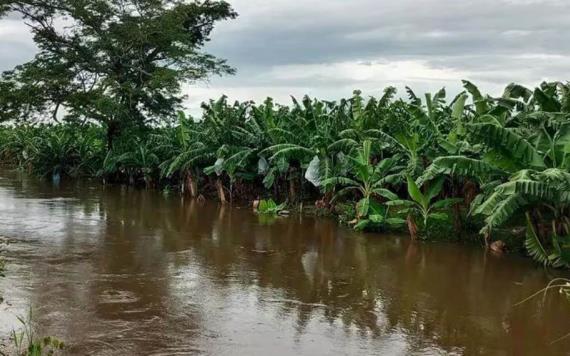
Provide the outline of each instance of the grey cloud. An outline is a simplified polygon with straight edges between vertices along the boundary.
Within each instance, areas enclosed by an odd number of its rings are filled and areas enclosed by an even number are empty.
[[[366,0],[352,1],[327,1],[316,0],[300,2],[296,6],[284,5],[282,1],[270,2],[275,5],[264,13],[255,13],[255,18],[248,18],[252,7],[244,6],[241,20],[223,24],[215,36],[210,48],[215,52],[239,65],[273,65],[287,63],[315,63],[357,58],[372,58],[376,56],[476,54],[474,53],[518,53],[522,50],[529,52],[570,53],[570,46],[563,43],[565,33],[570,29],[570,24],[567,20],[570,10],[570,4],[564,5],[554,2],[540,3],[536,2],[528,3],[486,1],[413,1],[409,0],[394,2]],[[243,1],[238,1],[235,8],[239,11]],[[437,33],[447,34],[443,36],[428,36]],[[243,20],[245,25],[239,24]]]
[[[258,101],[269,94],[285,97],[284,93],[300,96],[306,92],[331,98],[350,95],[351,89],[360,88],[377,93],[386,85],[412,85],[419,92],[446,86],[451,91],[460,89],[459,76],[463,75],[479,84],[483,90],[500,91],[503,86],[513,81],[533,86],[543,79],[565,80],[570,70],[570,43],[565,36],[570,30],[570,0],[401,0],[397,1],[377,0],[309,0],[301,1],[279,0],[229,0],[240,14],[237,20],[218,24],[206,49],[223,58],[239,70],[235,77],[213,78],[206,84],[199,83],[189,92],[191,100],[201,100],[227,93],[244,98],[250,96]],[[363,66],[403,61],[414,61],[435,72],[426,77],[402,72],[376,78],[349,74],[337,75],[332,68],[339,63],[359,63]],[[33,47],[26,40],[25,28],[16,37],[23,41],[16,45],[2,35],[1,26],[6,19],[0,22],[0,69],[7,69],[17,62],[33,56]],[[295,76],[286,76],[291,66],[298,66]],[[438,70],[450,75],[437,77]],[[307,74],[302,76],[303,66],[307,67]],[[324,70],[314,70],[319,64]]]

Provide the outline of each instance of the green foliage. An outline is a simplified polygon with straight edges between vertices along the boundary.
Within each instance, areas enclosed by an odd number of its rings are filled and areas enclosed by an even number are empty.
[[[130,127],[165,122],[178,110],[184,97],[181,92],[182,84],[204,79],[213,74],[220,75],[235,72],[225,61],[202,51],[216,22],[235,18],[237,15],[226,1],[132,0],[121,1],[97,0],[89,3],[72,0],[37,1],[33,0],[7,0],[2,3],[5,12],[20,15],[35,35],[33,39],[39,51],[31,61],[3,73],[0,82],[0,119],[30,119],[42,115],[73,121],[95,120],[106,126],[108,143],[123,130]],[[59,24],[72,21],[74,29]]]
[[[270,98],[259,104],[252,102],[230,102],[226,96],[202,104],[203,115],[194,119],[178,112],[177,119],[158,126],[146,121],[139,125],[124,125],[111,148],[106,145],[108,125],[91,123],[95,116],[79,124],[72,120],[59,124],[23,123],[0,127],[0,159],[24,170],[48,177],[100,176],[106,181],[151,186],[178,186],[198,197],[201,192],[253,200],[258,195],[293,203],[316,199],[319,211],[338,211],[341,218],[360,230],[397,230],[405,223],[414,237],[418,228],[426,238],[439,226],[447,225],[459,229],[467,211],[470,219],[466,225],[478,229],[487,239],[498,229],[509,229],[524,222],[524,214],[531,213],[537,239],[531,232],[525,244],[530,254],[542,261],[540,256],[558,254],[560,261],[565,260],[566,238],[570,232],[570,85],[561,82],[543,83],[535,91],[511,83],[498,98],[483,95],[473,83],[464,82],[464,90],[447,103],[445,89],[420,97],[407,87],[408,99],[399,99],[394,88],[387,88],[380,98],[365,98],[358,90],[349,98],[334,102],[305,97],[287,106],[277,104]]]
[[[260,214],[267,214],[269,215],[278,214],[284,210],[287,205],[286,203],[279,204],[279,205],[272,200],[274,199],[269,199],[265,200],[261,200],[259,201],[259,205],[256,211]]]
[[[384,159],[380,163],[375,165],[371,163],[372,153],[372,141],[365,140],[361,148],[356,151],[353,156],[349,156],[351,163],[350,171],[354,174],[354,179],[349,176],[338,176],[325,179],[322,183],[323,186],[330,189],[340,186],[343,187],[334,194],[333,201],[350,193],[356,194],[361,198],[356,204],[356,218],[355,229],[360,230],[373,227],[379,228],[385,225],[397,225],[399,220],[388,218],[388,210],[380,206],[373,201],[374,197],[390,199],[396,199],[398,196],[385,187],[389,183],[393,184],[399,182],[400,176],[394,173],[403,167],[396,167],[396,159]]]
[[[417,183],[409,176],[407,176],[407,186],[408,194],[411,200],[395,199],[388,202],[386,205],[400,207],[399,213],[410,216],[420,216],[425,231],[429,232],[429,222],[432,220],[438,220],[440,221],[448,219],[448,215],[444,210],[460,202],[462,199],[453,198],[438,200],[434,200],[442,192],[444,181],[443,177],[439,178],[432,182],[425,184],[425,192],[422,192]]]
[[[92,125],[51,125],[42,124],[38,125],[26,125],[17,127],[8,131],[0,142],[0,154],[5,162],[15,163],[20,167],[46,177],[67,176],[75,177],[82,176],[93,176],[97,170],[104,152],[103,136],[100,128]]]
[[[532,220],[529,214],[527,214],[527,230],[525,242],[525,247],[532,258],[539,263],[545,266],[560,267],[570,267],[570,236],[564,236],[562,237],[555,234],[552,238],[552,247],[550,251],[545,248],[533,225]]]
[[[65,347],[65,343],[58,339],[50,336],[41,338],[37,336],[33,326],[33,319],[32,310],[31,307],[26,318],[19,316],[17,317],[22,327],[20,331],[12,331],[11,339],[14,345],[17,355],[28,356],[44,356],[61,354]]]

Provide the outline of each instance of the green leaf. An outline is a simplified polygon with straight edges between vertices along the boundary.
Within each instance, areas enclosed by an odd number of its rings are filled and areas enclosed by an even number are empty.
[[[527,229],[525,243],[525,247],[530,256],[536,261],[546,266],[550,264],[549,254],[548,253],[543,246],[531,223],[530,217],[527,213]]]
[[[367,219],[359,221],[354,227],[354,230],[358,230],[359,231],[363,230],[370,224],[370,220]]]
[[[384,188],[379,188],[374,190],[374,193],[387,199],[391,201],[400,199],[399,198],[398,195],[397,195],[389,190]]]
[[[463,85],[466,90],[472,95],[474,103],[476,107],[476,111],[479,116],[489,111],[489,107],[486,99],[482,95],[479,90],[474,84],[467,80],[463,80]]]
[[[380,215],[385,216],[386,214],[386,208],[384,205],[377,202],[373,200],[370,200],[369,210],[368,214],[371,215],[375,214],[376,215]]]
[[[413,200],[420,205],[424,207],[428,206],[427,205],[426,199],[427,200],[421,192],[414,180],[409,176],[407,176],[407,179],[408,193]]]
[[[490,176],[497,176],[506,175],[503,171],[481,160],[460,156],[447,156],[436,158],[426,171],[422,177],[422,180],[428,180],[442,174],[480,178]]]
[[[540,153],[526,140],[509,129],[497,126],[493,124],[483,123],[485,124],[471,124],[467,126],[470,133],[481,142],[492,148],[498,149],[503,153],[507,153],[515,159],[519,160],[524,163],[534,167],[545,167],[544,161]]]
[[[521,207],[525,206],[528,202],[522,196],[518,194],[513,195],[509,196],[498,202],[498,204],[494,205],[492,212],[485,220],[488,229],[490,227],[492,228],[497,227],[502,225],[510,219]]]
[[[552,198],[554,194],[553,186],[550,185],[546,182],[540,182],[527,179],[522,179],[509,182],[505,183],[497,187],[496,190],[504,194],[520,194],[526,196],[533,197],[541,199],[545,199]]]
[[[465,105],[467,98],[467,94],[463,93],[456,99],[452,107],[452,118],[456,121],[455,126],[456,124],[456,133],[464,136],[465,132],[462,119],[464,108],[465,110]]]
[[[384,204],[387,206],[394,206],[399,207],[397,206],[412,207],[416,205],[416,203],[415,202],[408,200],[396,200],[392,201],[389,201]]]
[[[456,204],[463,202],[463,199],[457,198],[450,198],[446,199],[440,200],[436,202],[431,206],[435,209],[440,209],[447,208]]]
[[[561,106],[555,96],[548,95],[544,91],[539,88],[536,88],[533,94],[533,99],[539,104],[543,111],[550,112],[558,112],[561,110]]]
[[[358,216],[360,217],[364,217],[368,215],[368,212],[370,204],[370,199],[366,197],[362,199],[357,203]]]
[[[278,213],[286,207],[286,203],[281,203],[283,204],[277,205],[272,199],[268,199],[266,200],[261,200],[258,207],[257,212],[261,214],[276,214]]]
[[[386,219],[385,220],[386,224],[395,227],[401,226],[406,224],[406,220],[405,219],[397,218],[388,218]]]
[[[440,221],[444,221],[448,220],[449,217],[447,213],[442,212],[438,212],[436,213],[431,213],[429,216],[430,219],[438,220]]]
[[[440,193],[443,187],[443,186],[445,179],[444,177],[439,177],[439,178],[432,182],[430,182],[430,184],[427,190],[425,197],[426,202],[428,202],[428,203]]]
[[[382,215],[376,214],[373,214],[369,215],[369,220],[374,223],[379,224],[383,222],[384,221],[384,217]]]

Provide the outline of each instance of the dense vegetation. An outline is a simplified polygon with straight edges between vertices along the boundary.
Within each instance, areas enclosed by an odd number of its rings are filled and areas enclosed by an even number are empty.
[[[32,60],[2,73],[0,77],[0,121],[25,118],[29,120],[50,116],[54,121],[60,120],[80,122],[87,118],[105,127],[108,145],[125,129],[131,126],[157,124],[175,115],[185,97],[181,89],[183,85],[204,79],[211,75],[231,74],[235,71],[226,62],[202,50],[217,22],[235,18],[237,15],[228,2],[212,0],[197,1],[179,0],[44,0],[2,0],[0,4],[0,16],[21,17],[31,31],[38,51]]]
[[[57,181],[70,177],[98,177],[105,181],[152,187],[179,187],[182,192],[191,196],[216,195],[223,202],[271,198],[295,208],[300,202],[314,201],[318,211],[334,213],[357,229],[374,230],[407,229],[412,237],[430,238],[443,229],[454,229],[457,235],[479,230],[487,243],[501,236],[514,236],[509,246],[515,249],[524,246],[533,258],[545,265],[566,266],[570,265],[570,85],[558,82],[544,83],[532,90],[511,83],[499,98],[482,95],[472,83],[464,81],[465,91],[446,102],[445,90],[420,98],[407,88],[407,99],[397,98],[395,88],[387,88],[381,98],[365,98],[357,91],[352,98],[335,102],[323,101],[306,97],[287,106],[278,105],[268,98],[264,103],[229,103],[225,97],[203,104],[203,118],[190,118],[180,113],[176,121],[161,125],[136,125],[126,129],[109,145],[104,125],[90,121],[59,124],[25,123],[4,126],[0,131],[0,152],[2,161]]]

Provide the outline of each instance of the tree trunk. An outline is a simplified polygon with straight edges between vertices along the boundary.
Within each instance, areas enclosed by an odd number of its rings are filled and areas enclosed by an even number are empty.
[[[120,132],[120,128],[118,123],[115,121],[110,121],[107,125],[107,134],[106,132],[107,140],[107,146],[108,150],[111,150],[113,145],[114,139],[114,138],[118,136]]]
[[[191,198],[195,198],[198,196],[198,192],[197,183],[192,174],[193,173],[188,172],[186,178],[186,190],[191,193],[190,194]]]
[[[291,203],[295,203],[298,199],[298,195],[296,182],[297,174],[297,169],[293,167],[291,167],[289,171],[289,192],[288,196],[290,204]]]
[[[417,238],[417,225],[414,218],[411,214],[409,214],[406,220],[409,232],[412,240],[416,240]]]
[[[151,189],[153,186],[153,181],[151,177],[147,176],[144,177],[145,185],[145,189]]]
[[[477,195],[479,190],[477,185],[471,181],[469,180],[464,183],[463,190],[464,202],[465,206],[469,207]]]
[[[216,184],[216,188],[220,202],[224,204],[227,202],[222,182],[220,178],[217,178],[216,181],[215,186]]]
[[[453,206],[454,222],[454,228],[457,233],[461,233],[463,230],[463,225],[461,215],[461,209],[458,203]]]
[[[485,247],[488,248],[490,244],[489,242],[491,238],[491,231],[488,229],[486,229],[484,233],[484,237]]]

